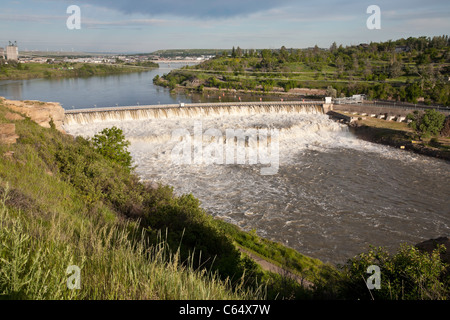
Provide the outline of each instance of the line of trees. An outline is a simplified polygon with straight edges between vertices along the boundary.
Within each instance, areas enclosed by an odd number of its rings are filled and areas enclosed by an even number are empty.
[[[279,49],[268,49],[258,50],[233,47],[231,51],[225,51],[214,58],[195,66],[172,71],[154,83],[174,88],[178,85],[186,87],[213,87],[223,89],[252,90],[271,91],[274,87],[282,88],[286,91],[295,88],[307,88],[326,89],[331,85],[338,96],[347,96],[358,93],[364,94],[373,99],[389,99],[414,103],[422,101],[428,104],[450,105],[450,45],[448,35],[432,37],[422,37],[344,47],[335,43],[326,49],[316,47],[305,49],[289,49],[283,46]],[[193,68],[196,72],[190,72]]]

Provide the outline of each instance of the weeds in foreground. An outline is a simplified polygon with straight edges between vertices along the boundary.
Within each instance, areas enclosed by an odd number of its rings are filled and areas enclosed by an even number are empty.
[[[158,299],[183,300],[259,299],[264,298],[262,287],[254,291],[237,286],[232,288],[229,280],[220,280],[218,276],[206,270],[194,270],[191,262],[183,263],[178,252],[172,253],[165,242],[152,246],[147,243],[144,231],[139,233],[135,225],[128,223],[100,223],[91,219],[77,226],[72,223],[71,217],[63,214],[58,216],[54,215],[47,221],[29,218],[26,213],[9,208],[6,204],[8,189],[7,186],[0,201],[0,297],[7,299],[91,299]],[[73,274],[66,274],[68,266],[76,265],[81,269],[80,280],[81,288],[72,290],[68,289],[68,281],[71,281]]]

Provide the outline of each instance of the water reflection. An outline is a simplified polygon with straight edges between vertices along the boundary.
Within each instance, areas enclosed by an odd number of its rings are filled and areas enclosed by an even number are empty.
[[[23,88],[24,84],[22,81],[12,81],[6,86],[5,87],[6,93],[4,94],[0,94],[0,96],[10,97],[9,99],[19,100],[23,100],[22,97]]]

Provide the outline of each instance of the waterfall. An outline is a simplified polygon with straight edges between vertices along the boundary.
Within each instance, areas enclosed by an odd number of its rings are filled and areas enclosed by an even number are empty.
[[[258,103],[250,104],[248,103],[236,105],[218,104],[207,104],[201,105],[197,104],[185,107],[181,107],[177,105],[161,106],[135,107],[128,107],[104,109],[94,109],[74,110],[66,111],[64,125],[81,124],[85,124],[102,122],[157,119],[186,118],[217,116],[240,115],[251,115],[268,113],[273,114],[307,113],[314,114],[318,114],[323,113],[322,105],[318,103],[312,104],[300,103],[296,102],[282,103]]]

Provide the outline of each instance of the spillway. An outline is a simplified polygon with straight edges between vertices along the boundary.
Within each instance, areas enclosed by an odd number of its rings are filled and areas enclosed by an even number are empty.
[[[130,107],[123,107],[95,109],[66,110],[65,117],[65,122],[67,125],[78,124],[84,124],[109,121],[123,121],[136,120],[159,119],[184,118],[194,118],[199,117],[241,115],[269,114],[280,113],[278,114],[297,113],[323,113],[322,103],[318,102],[311,102],[307,103],[301,102],[283,102],[240,103],[221,103],[201,104],[173,105]]]

